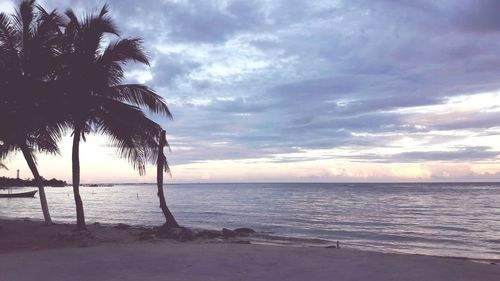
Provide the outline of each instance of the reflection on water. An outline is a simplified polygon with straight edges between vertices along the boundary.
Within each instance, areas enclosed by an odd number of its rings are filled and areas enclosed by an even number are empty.
[[[251,227],[264,233],[302,238],[311,238],[334,241],[339,240],[345,245],[356,248],[386,251],[482,258],[500,258],[500,184],[302,184],[213,184],[167,185],[165,189],[168,204],[181,224],[205,228],[222,228]],[[121,223],[149,225],[159,225],[163,220],[156,194],[154,185],[118,185],[111,187],[81,187],[88,222]],[[71,187],[46,189],[52,216],[55,221],[74,222],[75,214]],[[0,199],[0,216],[42,218],[38,198],[30,199]]]

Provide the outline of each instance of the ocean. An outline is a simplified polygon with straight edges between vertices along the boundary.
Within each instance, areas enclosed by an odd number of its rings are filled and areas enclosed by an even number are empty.
[[[361,184],[329,183],[226,183],[222,184],[165,184],[166,202],[180,224],[191,227],[212,229],[250,227],[259,232],[257,242],[275,244],[320,246],[331,245],[339,240],[342,247],[385,252],[394,252],[444,256],[465,257],[479,259],[500,259],[500,183],[411,183],[397,184],[379,183]],[[85,208],[87,222],[116,223],[153,226],[162,224],[163,218],[156,195],[156,186],[152,184],[131,185],[124,184],[105,187],[82,187],[81,192]],[[46,189],[51,215],[56,222],[75,222],[75,212],[71,187]],[[0,199],[0,217],[42,219],[38,196],[37,198]],[[33,190],[33,188],[21,188],[20,190]]]

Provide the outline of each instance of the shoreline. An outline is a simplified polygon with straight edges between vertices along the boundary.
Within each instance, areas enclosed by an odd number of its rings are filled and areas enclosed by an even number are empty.
[[[317,238],[307,238],[276,235],[257,232],[250,235],[236,237],[232,240],[220,237],[218,240],[214,238],[196,238],[208,243],[240,243],[242,242],[254,245],[263,245],[281,247],[331,248],[336,246],[335,241]],[[340,240],[340,245],[342,249],[365,252],[384,254],[409,255],[428,257],[442,258],[460,260],[500,265],[500,259],[490,258],[475,258],[463,256],[439,255],[411,253],[401,251],[362,249],[344,245]],[[157,230],[161,226],[143,225],[138,224],[108,223],[95,222],[87,225],[91,233],[94,228],[113,230],[127,230],[140,236],[140,232]],[[30,218],[17,218],[0,216],[0,227],[5,222],[23,223],[44,225],[43,220]],[[59,226],[64,228],[69,232],[75,225],[65,222],[55,221],[53,226]],[[195,231],[219,231],[219,230],[194,227],[186,227]],[[175,241],[174,239],[154,238],[166,241]],[[2,244],[0,239],[0,254],[2,254]],[[194,242],[192,241],[184,241],[179,243]],[[102,243],[106,243],[106,241],[99,241]],[[125,228],[120,229],[120,225]]]
[[[43,280],[61,281],[66,280],[215,280],[221,281],[238,280],[372,280],[376,281],[389,280],[497,280],[500,273],[500,266],[496,264],[480,263],[468,259],[405,254],[383,253],[346,248],[334,249],[322,247],[297,247],[241,243],[236,239],[199,239],[182,243],[171,239],[142,239],[141,233],[148,230],[142,227],[123,227],[95,224],[89,225],[90,235],[72,232],[72,224],[58,224],[48,227],[39,221],[0,220],[0,276],[6,280],[26,281]]]
[[[443,191],[440,187],[410,185],[406,188],[387,188],[383,185],[367,186],[365,190],[360,186],[326,186],[309,189],[307,185],[291,186],[267,185],[229,186],[212,187],[202,185],[187,188],[170,186],[165,191],[169,199],[169,206],[181,224],[192,227],[210,229],[249,227],[265,234],[308,239],[318,238],[335,243],[338,239],[342,245],[363,250],[382,252],[420,254],[435,256],[465,257],[472,259],[499,259],[498,242],[494,234],[500,227],[500,223],[490,211],[499,197],[498,192],[500,185],[487,186],[471,185],[448,186]],[[160,225],[164,219],[157,205],[156,186],[122,188],[117,186],[110,188],[81,188],[81,195],[85,202],[87,222],[122,223],[151,226]],[[46,188],[53,219],[65,223],[75,223],[73,191],[69,188]],[[2,214],[14,217],[42,218],[38,199],[1,199],[0,206],[5,210]],[[453,202],[463,202],[470,211],[462,213]],[[318,244],[314,241],[286,241],[283,243]],[[420,194],[425,200],[410,200],[414,194]],[[484,214],[479,219],[475,214]],[[474,200],[466,200],[473,195]]]

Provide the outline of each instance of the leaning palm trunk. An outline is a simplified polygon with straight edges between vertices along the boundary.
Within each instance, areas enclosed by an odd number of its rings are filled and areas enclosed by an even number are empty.
[[[157,194],[159,198],[160,202],[160,207],[165,217],[166,222],[164,226],[168,228],[175,227],[179,227],[179,225],[170,211],[167,206],[163,190],[163,177],[165,160],[165,156],[163,150],[166,143],[166,138],[165,134],[167,133],[163,129],[160,133],[159,147],[158,151],[157,170],[157,182],[158,192]]]
[[[79,146],[81,134],[81,127],[77,127],[74,132],[73,140],[72,155],[72,181],[74,197],[76,209],[77,221],[76,230],[78,231],[82,230],[86,230],[85,218],[84,213],[83,203],[79,192],[80,180],[80,171],[79,150]]]
[[[42,210],[45,222],[47,225],[51,225],[52,223],[51,217],[49,211],[44,188],[43,181],[39,174],[37,167],[33,158],[27,144],[23,142],[20,147],[24,157],[32,173],[36,183],[39,190],[39,194],[41,205]]]

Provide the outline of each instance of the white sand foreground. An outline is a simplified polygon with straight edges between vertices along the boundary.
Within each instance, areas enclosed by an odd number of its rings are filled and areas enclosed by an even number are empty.
[[[183,243],[159,241],[145,241],[129,244],[105,244],[84,248],[69,248],[14,252],[0,254],[0,281],[46,281],[120,280],[155,281],[163,280],[176,281],[273,280],[299,280],[303,281],[326,280],[385,280],[413,280],[418,281],[445,280],[462,281],[500,280],[500,266],[473,262],[464,260],[412,255],[385,254],[344,249],[336,249],[233,244],[225,243]]]

